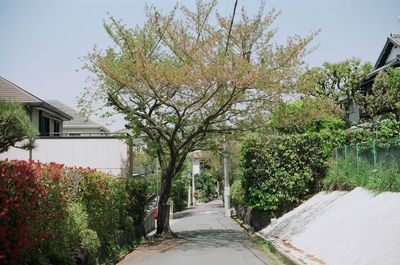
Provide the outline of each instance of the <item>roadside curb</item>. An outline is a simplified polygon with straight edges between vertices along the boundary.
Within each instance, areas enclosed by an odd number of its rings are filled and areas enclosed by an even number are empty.
[[[257,232],[254,235],[263,240],[268,241],[271,247],[271,252],[276,255],[280,257],[281,259],[285,261],[286,264],[291,265],[305,265],[306,263],[300,260],[299,260],[288,253],[282,248],[278,245],[261,234]]]
[[[286,265],[305,265],[306,263],[300,260],[299,260],[288,253],[286,251],[276,244],[271,240],[267,238],[258,232],[254,233],[251,232],[251,227],[245,224],[240,219],[236,217],[232,217],[232,221],[233,220],[243,228],[249,235],[253,235],[263,240],[268,242],[270,247],[271,247],[271,252],[285,262]]]
[[[246,224],[239,218],[235,216],[232,216],[231,219],[233,220],[243,229],[249,234],[251,234],[252,233],[251,228],[250,226]]]

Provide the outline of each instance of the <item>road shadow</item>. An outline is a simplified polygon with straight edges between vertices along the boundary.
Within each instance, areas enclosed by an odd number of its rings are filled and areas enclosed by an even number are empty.
[[[181,238],[185,239],[185,243],[178,246],[175,248],[184,251],[215,248],[228,248],[232,249],[243,250],[243,248],[252,248],[254,247],[246,235],[241,232],[237,230],[229,229],[199,229],[201,230],[189,231],[182,231],[176,234]]]
[[[174,213],[173,215],[173,219],[178,219],[187,217],[192,216],[194,215],[193,211],[191,211],[188,209],[186,209],[186,210]]]

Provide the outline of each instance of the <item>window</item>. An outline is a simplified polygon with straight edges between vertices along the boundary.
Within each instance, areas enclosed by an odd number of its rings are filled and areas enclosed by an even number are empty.
[[[60,134],[60,123],[56,121],[54,121],[54,134],[55,136],[59,136]]]
[[[43,136],[49,136],[50,134],[50,119],[46,117],[42,116],[40,118],[40,135]]]

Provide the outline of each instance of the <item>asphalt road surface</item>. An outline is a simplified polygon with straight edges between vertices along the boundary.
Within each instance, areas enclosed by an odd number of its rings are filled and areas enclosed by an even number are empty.
[[[171,222],[171,227],[174,232],[184,239],[183,242],[161,252],[135,258],[127,258],[118,264],[121,265],[128,265],[132,264],[145,265],[220,265],[224,264],[235,265],[272,265],[265,255],[252,243],[244,231],[232,220],[224,216],[224,209],[222,205],[222,201],[218,200],[195,207],[176,214]]]

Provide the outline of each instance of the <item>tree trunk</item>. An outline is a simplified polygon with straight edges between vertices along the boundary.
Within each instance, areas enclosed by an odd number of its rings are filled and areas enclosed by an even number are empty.
[[[172,182],[177,173],[181,170],[184,162],[186,158],[186,153],[184,156],[180,156],[179,157],[177,153],[173,153],[170,157],[168,163],[164,163],[164,161],[159,153],[159,158],[161,170],[161,192],[158,204],[157,227],[156,233],[159,235],[173,235],[173,234],[170,228],[169,221],[170,210],[169,205],[167,205],[171,190]]]
[[[157,230],[156,233],[159,234],[163,234],[168,235],[172,233],[170,228],[169,221],[169,214],[170,212],[169,205],[167,205],[170,192],[170,190],[172,182],[172,177],[170,177],[163,175],[162,179],[161,192],[158,204],[157,226]]]
[[[157,234],[163,234],[167,235],[172,233],[171,232],[169,221],[170,209],[170,205],[159,205],[157,223]]]

